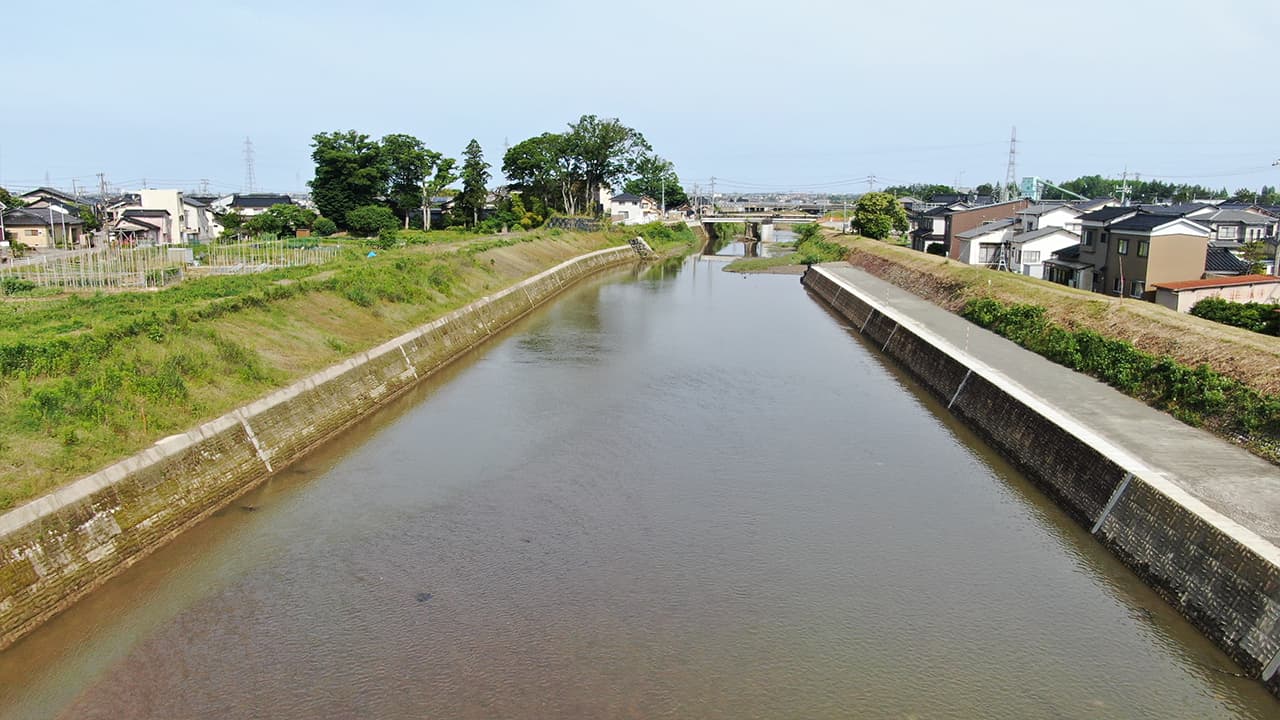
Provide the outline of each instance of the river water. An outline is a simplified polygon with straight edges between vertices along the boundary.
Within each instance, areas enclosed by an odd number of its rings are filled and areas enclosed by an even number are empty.
[[[801,288],[795,276],[740,276],[719,271],[724,262],[702,259],[664,267],[616,272],[585,283],[138,565],[0,656],[0,717],[13,718],[976,718],[1275,718],[1279,705],[1254,682],[1223,674],[1237,669],[1042,496]]]

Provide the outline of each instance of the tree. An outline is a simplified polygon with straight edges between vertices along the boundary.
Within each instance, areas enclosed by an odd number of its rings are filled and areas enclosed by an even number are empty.
[[[102,226],[101,220],[91,207],[84,205],[77,205],[76,209],[78,216],[82,221],[82,227],[85,232],[93,232],[99,230]]]
[[[222,238],[226,239],[239,237],[242,231],[246,222],[246,218],[238,212],[232,211],[216,216],[218,222],[223,228]]]
[[[902,205],[891,194],[884,192],[870,192],[861,196],[855,205],[852,227],[858,234],[875,239],[886,239],[893,231],[904,232],[909,228],[908,217]]]
[[[310,228],[315,221],[317,216],[314,211],[291,203],[279,203],[272,206],[265,211],[251,218],[244,222],[244,229],[249,232],[255,234],[295,235],[299,229]]]
[[[570,150],[568,137],[564,134],[545,133],[521,142],[508,149],[504,156],[502,170],[512,186],[529,197],[536,197],[546,206],[556,208],[570,215],[576,214],[578,198],[582,196],[582,181],[583,175],[580,160]]]
[[[565,150],[576,157],[580,163],[583,183],[584,210],[594,213],[600,187],[604,185],[617,185],[624,177],[633,174],[640,157],[653,150],[640,132],[621,124],[616,118],[601,119],[594,115],[583,115],[577,123],[571,124],[567,137]]]
[[[990,183],[985,183],[978,185],[974,192],[978,195],[992,196],[996,195],[996,186]]]
[[[424,178],[421,190],[422,196],[423,230],[430,230],[430,212],[432,198],[442,193],[446,187],[459,179],[459,175],[454,170],[456,163],[455,159],[442,157],[436,165],[434,175],[429,178]]]
[[[654,154],[644,154],[636,163],[635,170],[637,177],[627,181],[623,188],[625,192],[648,197],[662,202],[664,207],[677,207],[688,203],[688,198],[674,170],[672,163]]]
[[[377,235],[384,230],[395,231],[399,226],[399,222],[391,209],[383,205],[365,205],[348,212],[345,219],[347,227],[354,233],[363,237],[369,237]]]
[[[479,216],[483,209],[487,195],[486,185],[490,177],[488,170],[490,165],[484,161],[481,145],[473,138],[468,144],[463,153],[464,159],[461,175],[463,188],[455,200],[455,208],[466,223],[473,227],[479,223]]]
[[[386,193],[389,176],[389,167],[380,145],[365,135],[352,130],[345,132],[319,133],[313,136],[312,160],[316,163],[315,177],[310,183],[313,198],[322,215],[333,219],[340,224],[345,222],[349,211],[375,203]]]
[[[381,141],[382,152],[388,168],[389,183],[387,197],[395,210],[403,219],[404,228],[408,229],[410,216],[425,207],[424,196],[429,198],[424,189],[431,174],[436,171],[445,159],[442,154],[428,149],[418,138],[403,134],[392,134],[384,137]]]
[[[16,196],[10,193],[7,189],[0,187],[0,204],[2,204],[8,209],[13,209],[25,206],[25,202]]]
[[[327,237],[337,232],[337,225],[330,219],[322,216],[316,218],[312,225],[313,232],[318,236]]]

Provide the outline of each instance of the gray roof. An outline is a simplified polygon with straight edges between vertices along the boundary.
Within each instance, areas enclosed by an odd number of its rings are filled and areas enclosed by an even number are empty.
[[[1078,258],[1080,253],[1080,244],[1067,247],[1052,253],[1053,257],[1068,260]]]
[[[1104,207],[1108,206],[1108,203],[1115,202],[1110,198],[1099,198],[1090,200],[1079,200],[1071,203],[1072,206],[1084,212],[1091,212]]]
[[[251,208],[268,208],[276,204],[293,204],[292,200],[289,196],[280,194],[256,193],[254,194],[235,194],[230,204],[232,207]]]
[[[1020,234],[1014,236],[1013,242],[1024,242],[1031,241],[1059,233],[1062,233],[1078,241],[1080,236],[1063,228],[1055,227],[1049,227]]]
[[[1139,208],[1118,206],[1103,207],[1080,216],[1082,222],[1094,221],[1101,222],[1109,222],[1126,215],[1138,212]]]
[[[1204,209],[1217,207],[1208,203],[1188,203],[1169,205],[1145,205],[1139,206],[1145,211],[1155,214],[1181,216]]]
[[[150,209],[135,208],[123,210],[123,217],[169,217],[170,213],[166,210],[162,209]]]
[[[1233,209],[1227,209],[1218,211],[1210,215],[1194,218],[1194,220],[1218,223],[1242,223],[1248,225],[1270,225],[1276,219],[1261,214],[1245,210]]]
[[[1142,212],[1132,217],[1119,221],[1109,226],[1110,230],[1114,232],[1150,232],[1160,227],[1184,219],[1180,216]],[[1187,219],[1188,221],[1199,225],[1195,220]],[[1207,232],[1208,228],[1200,225],[1201,228]]]
[[[996,231],[1008,228],[1015,223],[1015,218],[1004,218],[989,222],[967,231],[956,234],[958,238],[970,239]]]
[[[1053,204],[1044,203],[1033,205],[1019,211],[1018,214],[1022,215],[1039,216],[1051,211],[1062,209],[1073,211],[1078,213],[1083,211],[1069,205],[1061,204]]]
[[[1249,263],[1236,257],[1224,248],[1209,248],[1206,256],[1205,271],[1210,273],[1243,274],[1247,273],[1250,267]]]
[[[621,193],[612,197],[611,201],[615,202],[630,203],[639,203],[643,200],[640,196],[629,193]]]
[[[50,225],[50,211],[46,209],[38,209],[16,208],[3,212],[3,221],[6,226],[38,226],[45,227]],[[54,211],[53,222],[59,225],[64,224],[71,225],[84,224],[78,214],[70,213],[63,214]]]

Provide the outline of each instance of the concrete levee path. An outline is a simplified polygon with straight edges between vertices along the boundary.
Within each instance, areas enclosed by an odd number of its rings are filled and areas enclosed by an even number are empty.
[[[897,309],[927,331],[1004,376],[1009,382],[1088,429],[1108,443],[1129,454],[1201,502],[1275,546],[1280,544],[1280,468],[1203,430],[1191,427],[1086,375],[1058,365],[878,277],[843,263],[824,264],[823,269],[852,284],[887,308]]]

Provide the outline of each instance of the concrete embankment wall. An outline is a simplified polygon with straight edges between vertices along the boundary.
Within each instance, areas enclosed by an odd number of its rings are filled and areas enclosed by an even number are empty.
[[[818,266],[805,273],[803,283],[917,378],[956,415],[1016,464],[1064,509],[1255,678],[1280,697],[1280,574],[1274,546],[1197,500],[1157,472],[1030,393],[1007,382],[996,369],[988,367],[904,315]]]
[[[498,331],[576,281],[599,270],[637,259],[630,246],[586,254],[478,301],[183,434],[167,438],[148,449],[0,517],[0,648],[4,648],[106,580],[416,382]]]

